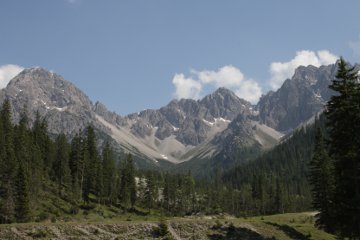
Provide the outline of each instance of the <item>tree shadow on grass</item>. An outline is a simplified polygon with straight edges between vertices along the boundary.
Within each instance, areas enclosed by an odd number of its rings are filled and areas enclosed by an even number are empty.
[[[282,231],[288,236],[293,239],[302,240],[310,240],[310,236],[304,235],[304,234],[285,224],[282,225],[270,222],[266,222],[266,224],[271,225]]]
[[[240,240],[238,239],[245,240],[271,240],[276,238],[267,238],[263,236],[258,233],[247,228],[240,227],[236,227],[232,225],[229,225],[231,226],[218,228],[216,233],[208,234],[208,238],[211,240]]]

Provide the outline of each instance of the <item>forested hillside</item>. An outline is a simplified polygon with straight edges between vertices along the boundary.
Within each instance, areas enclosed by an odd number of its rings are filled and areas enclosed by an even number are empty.
[[[115,215],[130,211],[146,214],[161,211],[166,214],[180,216],[198,213],[204,214],[227,213],[242,216],[280,212],[307,210],[310,206],[309,190],[306,180],[306,164],[311,155],[314,127],[305,127],[294,133],[294,136],[258,159],[242,165],[228,173],[217,172],[212,180],[194,180],[190,173],[182,174],[163,173],[152,171],[143,171],[135,169],[131,154],[121,159],[116,158],[109,143],[98,149],[94,130],[90,126],[77,134],[70,143],[63,134],[52,137],[48,136],[46,120],[37,115],[36,121],[32,124],[28,123],[25,112],[18,125],[11,124],[10,104],[6,100],[1,109],[0,119],[1,147],[1,183],[0,201],[2,223],[14,222],[39,221],[51,218],[60,218],[85,213],[99,205],[112,206],[116,209]]]
[[[224,181],[243,192],[247,190],[252,199],[252,209],[256,211],[252,214],[268,214],[272,213],[302,211],[311,208],[311,189],[308,183],[308,164],[312,157],[315,140],[315,133],[317,128],[324,128],[325,120],[323,113],[316,120],[314,124],[305,125],[292,133],[291,136],[287,136],[282,143],[277,146],[273,149],[266,152],[254,160],[246,162],[235,168],[225,173],[223,177]]]

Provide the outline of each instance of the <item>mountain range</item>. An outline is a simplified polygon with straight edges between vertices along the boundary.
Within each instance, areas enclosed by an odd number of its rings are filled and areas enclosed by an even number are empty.
[[[10,81],[6,88],[0,90],[0,104],[7,98],[11,101],[14,122],[18,121],[22,113],[26,111],[31,123],[35,118],[37,112],[47,120],[49,132],[56,134],[64,133],[70,138],[90,124],[94,127],[101,136],[101,140],[111,139],[118,152],[131,153],[140,161],[145,162],[154,167],[161,166],[163,162],[169,165],[191,166],[196,162],[215,162],[219,165],[226,165],[231,166],[235,161],[242,161],[253,154],[257,154],[276,145],[284,135],[288,133],[323,109],[324,105],[329,99],[332,93],[328,87],[336,72],[336,64],[318,67],[310,66],[297,68],[292,78],[286,80],[277,91],[272,91],[262,96],[257,105],[253,105],[249,102],[240,98],[230,90],[221,88],[199,100],[186,99],[174,100],[159,109],[150,109],[124,116],[119,115],[108,110],[105,105],[99,102],[93,103],[88,96],[74,85],[57,74],[42,68],[35,68],[25,69]],[[244,153],[243,149],[252,150]]]

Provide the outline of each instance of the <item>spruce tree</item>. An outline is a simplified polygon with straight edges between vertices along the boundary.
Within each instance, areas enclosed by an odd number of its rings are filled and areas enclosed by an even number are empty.
[[[83,190],[84,200],[89,201],[89,194],[100,197],[102,183],[101,168],[101,164],[97,149],[96,142],[96,138],[94,130],[92,126],[88,126],[86,130],[86,137],[84,149],[84,161],[85,169],[84,177]]]
[[[318,128],[316,136],[316,142],[314,150],[314,154],[310,164],[309,181],[312,186],[313,198],[313,207],[319,211],[319,213],[317,216],[316,225],[328,231],[332,231],[333,218],[332,214],[333,204],[332,200],[333,198],[334,185],[333,172],[333,163],[325,148],[322,132]]]
[[[72,138],[71,144],[70,157],[69,162],[69,166],[71,174],[71,182],[73,194],[75,200],[80,200],[81,198],[81,184],[83,177],[83,164],[82,145],[83,141],[82,137],[78,134],[77,133],[73,139]]]
[[[281,183],[279,178],[276,178],[276,182],[275,197],[275,207],[276,213],[284,213],[284,198],[283,187]]]
[[[20,163],[20,164],[16,178],[16,204],[15,213],[17,222],[25,222],[29,221],[30,217],[29,195],[28,183],[27,179],[27,175],[24,168],[22,163]]]
[[[334,225],[335,229],[341,237],[360,238],[360,139],[360,90],[357,70],[347,64],[344,59],[340,59],[338,66],[338,71],[335,79],[329,87],[337,93],[330,99],[327,105],[327,126],[329,134],[329,152],[330,156],[334,161],[334,176],[335,180],[334,203],[334,212],[333,216],[336,221]]]
[[[135,170],[133,160],[131,154],[128,154],[124,163],[123,164],[121,173],[121,177],[119,193],[120,200],[124,207],[128,208],[129,206],[133,207],[136,201],[136,189],[135,174]]]
[[[16,174],[17,162],[16,156],[14,151],[13,140],[13,125],[11,121],[11,107],[10,103],[8,99],[6,99],[3,104],[0,113],[1,128],[2,130],[0,138],[0,164],[1,162],[0,171],[0,176],[2,176],[0,190],[1,199],[0,206],[0,222],[4,223],[8,223],[14,221],[15,217],[14,215],[15,211],[15,198],[14,179]]]
[[[146,206],[149,212],[151,211],[149,210],[155,207],[155,203],[157,199],[157,190],[155,182],[155,180],[152,174],[150,172],[146,178],[146,184],[144,197],[145,202],[145,206]]]
[[[134,207],[135,203],[137,199],[137,190],[135,178],[135,168],[132,156],[129,153],[128,159],[129,177],[129,182],[130,198],[130,202],[132,207]]]
[[[102,155],[102,180],[103,184],[102,193],[102,197],[106,202],[111,204],[115,197],[116,196],[114,184],[116,180],[115,169],[116,171],[115,165],[115,161],[113,152],[109,143],[107,142],[103,150]]]
[[[65,134],[61,134],[57,137],[56,142],[56,156],[53,168],[58,186],[59,195],[62,196],[63,191],[62,191],[64,187],[69,187],[69,183],[71,182],[70,178],[69,159],[69,149]]]

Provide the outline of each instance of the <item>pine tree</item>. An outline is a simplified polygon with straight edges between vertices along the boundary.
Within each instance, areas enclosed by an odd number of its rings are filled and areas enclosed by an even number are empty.
[[[82,138],[79,134],[76,134],[74,138],[72,139],[71,144],[70,157],[69,162],[69,166],[71,174],[71,182],[73,193],[75,200],[80,200],[82,195],[81,190],[81,185],[83,177],[83,170],[84,164],[82,152],[83,139]]]
[[[20,162],[16,179],[16,205],[15,212],[17,222],[25,222],[29,221],[30,217],[29,195],[28,183],[26,174],[22,164]]]
[[[131,207],[134,207],[135,203],[137,199],[137,190],[135,178],[135,168],[132,156],[129,153],[128,158],[129,178],[129,182],[130,198]]]
[[[30,169],[29,173],[30,175],[29,179],[29,183],[31,190],[34,194],[32,195],[35,199],[41,188],[41,186],[47,176],[45,175],[49,175],[49,177],[54,178],[53,165],[54,155],[55,155],[51,140],[48,135],[47,127],[47,123],[44,117],[42,119],[38,111],[36,114],[36,118],[33,125],[31,133],[32,137],[32,144]]]
[[[166,173],[164,182],[163,195],[163,207],[168,211],[170,211],[174,198],[175,193],[174,192],[175,188],[173,184],[173,181],[169,173]]]
[[[341,237],[360,238],[360,139],[360,86],[357,71],[353,67],[349,67],[342,58],[338,64],[338,71],[335,79],[330,86],[331,89],[337,92],[328,102],[326,115],[328,120],[327,125],[329,136],[329,153],[334,162],[335,191],[334,192],[334,213],[333,217],[337,220],[334,226],[335,229]]]
[[[312,190],[313,194],[313,207],[319,211],[316,222],[317,226],[331,232],[333,220],[332,214],[333,204],[332,200],[333,198],[334,185],[333,172],[333,163],[331,158],[329,157],[325,147],[322,133],[319,128],[316,137],[316,144],[314,150],[314,154],[312,159],[310,162],[309,183],[313,186]]]
[[[127,208],[131,205],[131,207],[133,207],[136,201],[136,189],[135,174],[135,170],[133,160],[131,154],[128,154],[122,168],[121,175],[120,187],[119,192],[119,197],[122,204]]]
[[[69,159],[69,149],[65,134],[61,134],[57,137],[56,141],[56,145],[57,147],[56,152],[56,156],[53,168],[58,186],[59,195],[62,196],[62,191],[64,187],[68,187],[70,182],[71,182],[70,178]]]
[[[24,107],[24,109],[22,113],[21,114],[21,118],[19,122],[19,124],[15,129],[14,144],[16,147],[16,158],[17,158],[19,162],[21,162],[26,172],[30,172],[31,158],[31,136],[30,132],[28,128],[28,119],[26,111],[26,107]]]
[[[278,177],[276,180],[275,198],[275,207],[276,213],[284,213],[284,198],[283,187]]]
[[[116,177],[115,172],[116,168],[115,167],[115,161],[114,157],[113,152],[109,143],[106,143],[102,153],[102,181],[103,183],[102,196],[106,201],[106,202],[111,204],[115,197],[116,196],[115,189],[114,185]]]
[[[150,213],[150,209],[154,208],[155,207],[155,203],[157,199],[157,190],[155,182],[155,180],[152,174],[151,173],[147,176],[146,180],[145,193],[144,195],[145,205]]]
[[[84,200],[87,201],[89,200],[89,194],[93,194],[95,196],[100,196],[101,189],[102,185],[101,164],[97,149],[96,142],[96,138],[94,130],[92,126],[88,126],[86,130],[86,137],[84,149],[84,165],[85,163],[84,171],[85,169],[84,177],[83,190]]]
[[[10,103],[8,99],[6,99],[3,104],[0,112],[1,130],[2,130],[0,138],[0,164],[1,162],[0,171],[0,176],[2,176],[0,190],[0,195],[1,199],[0,206],[0,222],[4,223],[8,223],[14,221],[15,207],[15,197],[14,180],[16,172],[17,165],[17,161],[16,156],[14,151],[13,140],[13,126],[11,120],[11,107]]]

